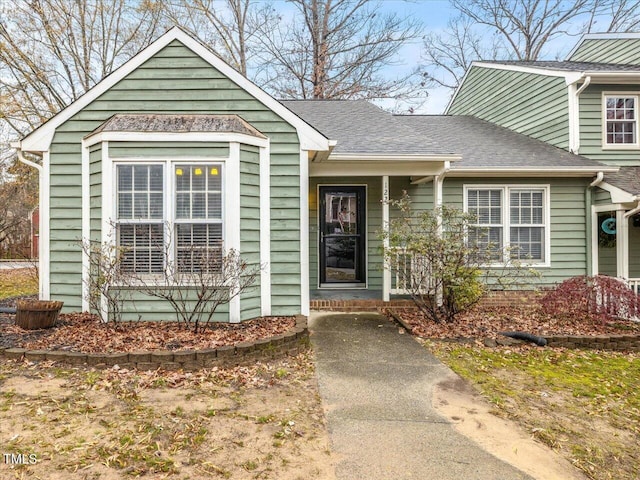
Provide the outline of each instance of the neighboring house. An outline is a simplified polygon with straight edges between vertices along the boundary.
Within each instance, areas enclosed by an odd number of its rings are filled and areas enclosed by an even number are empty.
[[[587,192],[590,268],[588,272],[612,275],[628,280],[637,290],[640,279],[640,135],[639,127],[640,91],[640,34],[589,34],[582,38],[564,61],[543,61],[473,62],[445,112],[452,115],[471,115],[609,166],[619,166],[618,172],[606,172],[603,178],[599,176]]]
[[[619,169],[477,118],[466,116],[394,116],[364,101],[276,101],[178,28],[172,29],[60,113],[13,146],[20,151],[41,155],[40,296],[64,301],[66,310],[89,309],[83,293],[83,279],[89,275],[89,263],[78,242],[81,238],[116,243],[130,251],[128,268],[151,275],[163,267],[151,239],[162,238],[174,244],[174,253],[190,246],[235,248],[251,263],[264,265],[257,287],[231,302],[222,319],[237,321],[261,315],[309,314],[310,297],[363,297],[385,299],[400,292],[391,271],[384,269],[379,234],[394,213],[384,201],[408,190],[416,208],[429,209],[444,203],[473,211],[498,244],[518,246],[518,253],[541,272],[547,284],[593,271],[591,209],[605,194],[592,195],[591,183]],[[155,299],[139,297],[127,314],[146,319],[168,318],[171,309]]]

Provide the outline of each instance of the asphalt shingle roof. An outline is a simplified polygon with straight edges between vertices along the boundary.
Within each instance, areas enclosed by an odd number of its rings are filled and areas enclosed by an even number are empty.
[[[632,166],[630,167],[621,167],[618,172],[605,174],[604,180],[608,183],[621,189],[633,195],[640,195],[640,166]]]
[[[338,141],[333,153],[392,154],[461,154],[463,159],[452,162],[452,168],[519,168],[598,167],[600,163],[552,146],[543,142],[471,116],[417,115],[393,115],[364,100],[299,100],[281,102],[329,138]]]
[[[597,167],[603,165],[596,161],[566,151],[543,142],[486,121],[470,116],[426,115],[408,115],[394,117],[414,130],[414,134],[428,136],[438,143],[449,145],[454,152],[462,155],[462,159],[452,163],[451,169],[468,168],[526,168],[581,167]]]
[[[290,100],[280,102],[331,140],[338,140],[332,153],[341,154],[388,154],[445,155],[454,153],[449,143],[439,143],[432,137],[418,134],[401,122],[393,115],[364,100]]]

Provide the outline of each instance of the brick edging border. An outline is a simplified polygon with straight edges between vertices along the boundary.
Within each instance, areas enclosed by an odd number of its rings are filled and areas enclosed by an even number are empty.
[[[640,335],[617,335],[606,335],[590,336],[582,335],[549,335],[543,336],[547,341],[547,346],[554,348],[559,347],[577,349],[590,349],[620,351],[625,351],[640,352]],[[413,328],[406,322],[396,312],[388,311],[394,320],[409,332],[413,334]],[[472,338],[457,339],[453,338],[441,339],[439,340],[454,341],[461,341],[468,342],[476,340]],[[514,340],[509,339],[511,343]]]
[[[309,334],[306,316],[297,314],[295,327],[283,334],[253,341],[243,342],[234,345],[198,350],[165,350],[110,353],[89,353],[48,350],[31,350],[20,348],[0,348],[0,358],[34,361],[48,360],[73,365],[86,365],[98,368],[107,368],[117,365],[122,368],[136,368],[140,370],[155,370],[159,368],[167,370],[194,370],[219,366],[227,367],[251,364],[259,360],[274,359],[296,354],[307,349],[309,345]]]

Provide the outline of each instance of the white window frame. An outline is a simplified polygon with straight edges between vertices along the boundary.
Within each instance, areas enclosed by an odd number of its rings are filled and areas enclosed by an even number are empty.
[[[463,212],[468,213],[468,206],[469,190],[502,190],[502,227],[503,261],[489,264],[487,267],[501,267],[511,262],[508,249],[511,245],[510,230],[512,226],[510,216],[511,203],[510,194],[512,190],[522,190],[543,191],[543,224],[528,224],[523,226],[541,226],[544,230],[544,237],[543,261],[535,260],[525,261],[520,260],[527,265],[539,267],[550,267],[551,263],[551,237],[550,233],[551,227],[551,220],[550,185],[545,184],[466,184],[463,187]]]
[[[225,200],[226,186],[226,168],[225,158],[186,158],[174,159],[142,158],[120,158],[112,160],[112,177],[114,181],[114,186],[111,204],[115,225],[127,223],[135,224],[142,223],[162,223],[164,227],[164,245],[171,245],[168,254],[170,262],[175,262],[177,250],[176,225],[180,223],[194,224],[199,223],[216,223],[221,225],[222,239],[222,251],[225,251],[226,204]],[[163,218],[150,220],[149,222],[142,222],[136,219],[118,219],[117,168],[123,165],[162,165],[164,174]],[[221,220],[197,219],[176,219],[176,193],[175,168],[180,165],[187,166],[200,166],[208,168],[215,166],[220,167],[221,185]],[[143,275],[152,277],[157,274],[152,273]],[[114,238],[117,246],[118,244],[117,234]]]
[[[637,92],[621,91],[623,92],[603,92],[602,95],[601,111],[602,125],[602,150],[621,150],[640,149],[640,130],[639,125],[640,121],[639,116],[640,104],[639,106],[640,96]],[[635,124],[635,143],[621,143],[619,144],[607,142],[607,125],[608,121],[607,116],[607,100],[610,98],[634,98],[635,113],[635,117],[633,121]]]

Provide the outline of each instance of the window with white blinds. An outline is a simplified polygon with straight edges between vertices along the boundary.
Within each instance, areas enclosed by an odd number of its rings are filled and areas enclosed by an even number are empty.
[[[123,252],[122,268],[127,272],[148,273],[154,273],[161,272],[163,268],[164,222],[164,168],[160,163],[151,165],[117,165],[117,241]]]
[[[476,243],[485,248],[489,247],[494,256],[493,260],[500,262],[508,260],[507,255],[512,259],[535,263],[546,263],[548,259],[547,244],[548,222],[547,187],[485,187],[466,187],[466,211],[475,217],[475,221],[469,230],[469,241]]]
[[[192,272],[204,267],[220,270],[222,254],[222,192],[221,165],[177,165],[174,167],[176,194],[175,232],[176,238],[176,260],[180,270]]]
[[[123,249],[123,268],[127,271],[145,274],[161,273],[167,260],[174,261],[180,271],[194,272],[204,267],[218,269],[221,263],[223,238],[222,164],[200,163],[191,164],[167,162],[154,164],[116,164],[116,191],[117,234],[118,245]],[[169,169],[169,176],[164,169]]]

